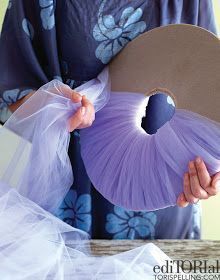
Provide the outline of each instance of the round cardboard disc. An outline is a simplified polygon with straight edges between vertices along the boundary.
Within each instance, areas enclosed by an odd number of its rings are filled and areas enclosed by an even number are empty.
[[[174,24],[156,28],[150,31],[144,33],[132,41],[110,62],[109,67],[112,91],[138,92],[149,95],[155,94],[160,88],[167,89],[167,94],[171,96],[174,100],[177,108],[186,109],[200,114],[216,121],[220,122],[220,40],[212,33],[200,27],[186,24]]]

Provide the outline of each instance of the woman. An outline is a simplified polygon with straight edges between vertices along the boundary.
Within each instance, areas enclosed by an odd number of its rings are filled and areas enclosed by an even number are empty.
[[[82,1],[70,0],[38,0],[34,1],[24,0],[10,0],[4,22],[0,44],[0,84],[1,108],[8,107],[11,111],[15,110],[41,86],[55,78],[69,85],[72,89],[96,76],[111,59],[130,41],[142,33],[159,26],[174,23],[186,23],[198,25],[216,33],[211,0],[205,0],[142,0],[132,1],[124,0],[116,1],[98,0],[94,1],[86,0]],[[69,120],[69,126],[71,133],[69,152],[75,179],[73,185],[59,209],[56,215],[66,222],[89,233],[92,238],[127,238],[131,239],[140,238],[146,239],[161,238],[200,238],[200,205],[195,203],[200,199],[205,199],[217,193],[217,179],[220,179],[220,174],[210,177],[203,161],[199,158],[189,163],[189,170],[185,175],[183,181],[183,192],[178,199],[178,206],[151,212],[135,212],[114,206],[104,199],[93,187],[86,173],[80,154],[80,129],[91,125],[94,118],[94,109],[92,105],[85,97],[81,98],[76,92],[71,91],[71,97],[74,102],[82,101],[82,108]],[[155,133],[158,128],[171,118],[174,111],[173,104],[161,93],[150,98],[147,115],[148,125],[148,133]]]

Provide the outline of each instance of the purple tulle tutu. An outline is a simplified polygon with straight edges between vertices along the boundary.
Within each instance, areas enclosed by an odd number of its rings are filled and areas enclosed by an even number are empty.
[[[188,171],[187,167],[190,160],[194,160],[196,156],[201,156],[205,163],[210,174],[212,175],[220,171],[220,124],[196,113],[181,109],[176,109],[172,119],[164,125],[153,135],[147,134],[141,126],[141,121],[148,99],[144,94],[127,92],[115,92],[111,94],[110,100],[105,107],[96,114],[96,119],[92,126],[81,131],[81,152],[87,172],[93,184],[100,193],[107,199],[114,204],[133,210],[153,210],[175,205],[179,194],[183,191],[183,179],[184,173]]]
[[[6,143],[13,138],[14,150],[1,145],[2,152],[9,155],[0,164],[0,274],[2,279],[12,279],[25,280],[29,279],[44,280],[52,279],[57,280],[81,279],[142,280],[154,278],[153,266],[163,265],[169,258],[158,248],[152,244],[145,245],[136,249],[110,257],[93,257],[88,248],[88,234],[70,226],[53,215],[66,195],[74,179],[67,151],[70,137],[67,127],[68,120],[81,105],[72,102],[68,97],[69,88],[56,79],[41,88],[17,110],[0,130],[0,142]],[[106,67],[98,77],[75,89],[79,93],[84,94],[91,100],[97,113],[95,122],[90,128],[81,130],[81,142],[82,154],[87,172],[95,186],[107,199],[116,204],[132,209],[156,209],[176,204],[177,195],[182,191],[182,177],[188,162],[198,154],[203,158],[212,174],[220,170],[220,151],[219,147],[220,133],[219,124],[191,112],[177,109],[173,118],[153,135],[149,135],[140,127],[140,119],[143,102],[147,100],[142,94],[132,93],[111,93],[108,70]]]

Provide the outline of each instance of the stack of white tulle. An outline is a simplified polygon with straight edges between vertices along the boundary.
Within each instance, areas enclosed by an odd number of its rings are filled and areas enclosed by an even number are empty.
[[[81,279],[85,280],[90,279],[115,279],[138,280],[153,279],[154,272],[152,268],[156,265],[164,265],[166,260],[170,260],[160,249],[151,243],[117,255],[112,256],[98,257],[92,256],[89,247],[89,241],[85,233],[70,226],[57,218],[34,203],[20,195],[15,190],[11,190],[1,197],[0,202],[1,207],[0,212],[0,271],[1,279],[37,279],[42,280],[51,279],[55,280],[68,279]]]

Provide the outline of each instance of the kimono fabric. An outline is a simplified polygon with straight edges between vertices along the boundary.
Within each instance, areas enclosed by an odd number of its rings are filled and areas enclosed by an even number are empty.
[[[97,1],[39,0],[35,1],[23,0],[10,0],[8,6],[3,26],[0,42],[0,105],[3,121],[7,118],[3,114],[7,113],[7,106],[15,102],[34,90],[55,78],[74,88],[97,76],[116,54],[132,40],[141,34],[156,27],[176,23],[185,23],[197,25],[207,29],[216,34],[212,4],[209,0],[200,1],[196,0],[189,1],[185,0],[146,0],[130,1],[126,0],[112,1],[101,0]],[[56,215],[65,222],[88,233],[93,238],[121,239],[188,238],[200,238],[200,204],[190,205],[185,208],[172,207],[154,211],[132,211],[111,204],[98,193],[93,186],[86,172],[80,152],[80,130],[75,130],[71,135],[69,150],[69,155],[74,175],[74,183],[59,208]],[[161,93],[151,97],[148,104],[146,117],[147,121],[148,133],[153,134],[172,117],[174,110],[173,100]]]

